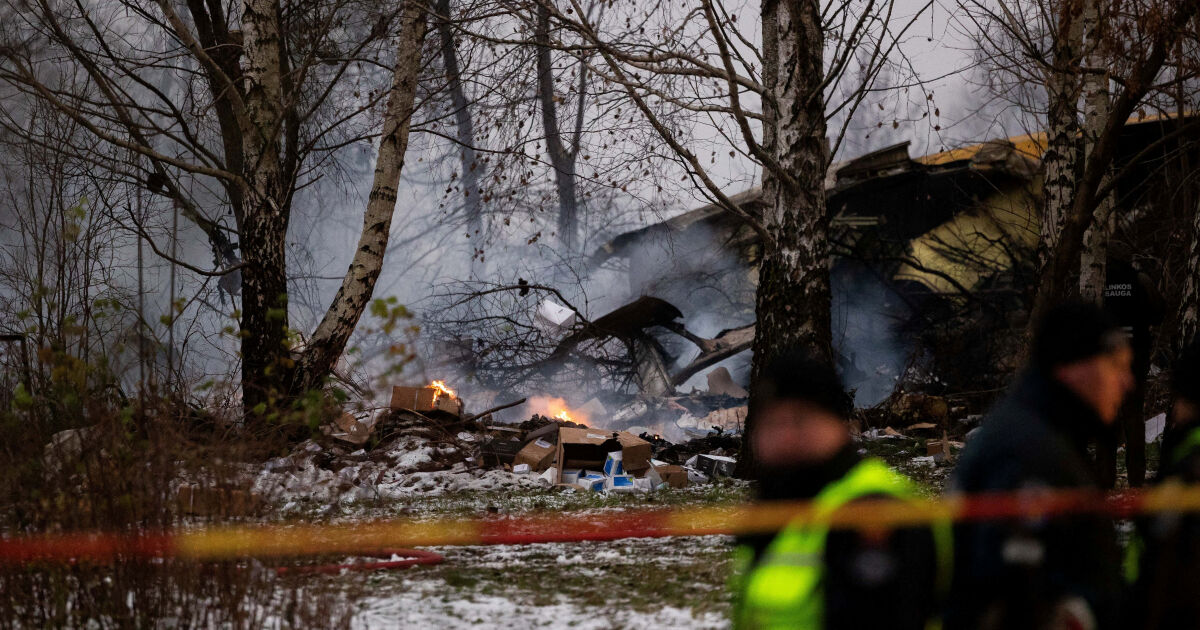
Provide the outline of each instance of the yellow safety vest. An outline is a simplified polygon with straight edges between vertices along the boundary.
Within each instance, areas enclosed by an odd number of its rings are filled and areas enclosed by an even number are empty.
[[[1200,427],[1190,430],[1182,442],[1169,454],[1172,464],[1177,465],[1181,463],[1185,458],[1200,449]]]
[[[1126,583],[1131,585],[1136,584],[1140,576],[1142,557],[1146,549],[1146,542],[1139,530],[1135,529],[1129,539],[1122,563],[1122,570]],[[1169,453],[1165,453],[1161,456],[1177,467],[1185,459],[1200,449],[1200,426],[1190,430],[1183,440]],[[1163,481],[1160,487],[1183,484],[1179,478],[1170,478]]]
[[[907,478],[893,471],[880,459],[864,459],[844,476],[825,487],[813,500],[815,512],[811,518],[794,521],[782,530],[766,549],[758,563],[752,567],[753,551],[748,547],[739,547],[735,561],[734,587],[737,598],[734,613],[734,627],[743,630],[821,630],[824,626],[824,554],[829,529],[828,518],[839,508],[852,501],[869,496],[880,495],[900,500],[911,500],[917,497],[915,485]],[[934,522],[931,528],[937,556],[937,590],[942,597],[948,592],[953,562],[953,548],[951,522]],[[940,627],[940,620],[931,620],[930,628]]]

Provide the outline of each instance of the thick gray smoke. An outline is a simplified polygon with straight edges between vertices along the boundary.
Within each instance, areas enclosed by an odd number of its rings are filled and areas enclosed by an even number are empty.
[[[891,394],[915,350],[915,342],[901,333],[901,326],[912,314],[909,306],[878,271],[855,261],[843,260],[834,266],[831,276],[833,345],[838,356],[841,375],[846,386],[855,390],[855,404],[859,407],[873,406]]]

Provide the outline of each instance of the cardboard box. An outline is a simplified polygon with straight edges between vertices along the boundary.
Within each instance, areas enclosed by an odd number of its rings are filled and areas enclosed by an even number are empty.
[[[637,490],[633,477],[629,475],[617,475],[605,477],[604,488],[607,492],[622,493],[632,493]]]
[[[653,488],[657,489],[664,483],[673,488],[685,488],[688,484],[688,475],[683,466],[667,464],[663,464],[655,464],[648,470],[646,476],[651,482]]]
[[[575,469],[562,470],[561,483],[573,485],[577,482],[583,471]]]
[[[601,491],[605,488],[606,477],[600,473],[587,471],[580,474],[575,484],[576,486],[587,490],[596,491]]]
[[[456,397],[444,394],[434,387],[418,387],[394,386],[390,406],[392,410],[407,409],[422,413],[434,411],[440,411],[461,416],[462,402]]]
[[[544,439],[539,438],[525,445],[515,456],[513,460],[514,469],[517,465],[526,464],[534,471],[539,472],[545,471],[553,464],[557,449],[555,445]]]
[[[624,474],[623,463],[623,453],[620,451],[607,453],[607,458],[603,467],[603,471],[606,476],[614,476]]]
[[[603,469],[609,452],[620,452],[624,473],[639,476],[650,467],[651,447],[650,443],[627,432],[621,431],[617,432],[586,428],[563,427],[559,429],[558,451],[554,460],[563,468]]]
[[[728,477],[733,475],[736,459],[729,457],[715,455],[701,454],[697,458],[696,468],[707,476],[712,477],[724,476]]]
[[[347,412],[337,418],[334,423],[339,431],[331,433],[333,437],[357,446],[362,446],[369,440],[372,432],[370,428],[351,414]]]

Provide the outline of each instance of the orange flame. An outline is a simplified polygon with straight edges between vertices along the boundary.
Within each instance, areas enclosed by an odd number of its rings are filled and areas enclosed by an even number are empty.
[[[580,425],[587,426],[591,424],[587,413],[580,409],[576,409],[567,404],[566,400],[560,397],[539,395],[528,398],[528,409],[534,414],[565,421],[573,422]]]
[[[452,398],[456,397],[456,392],[445,385],[444,381],[438,380],[433,380],[430,386],[435,389],[434,401],[436,402],[441,395],[446,395]]]

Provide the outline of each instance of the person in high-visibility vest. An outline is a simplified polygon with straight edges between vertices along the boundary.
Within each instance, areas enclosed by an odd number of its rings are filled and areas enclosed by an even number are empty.
[[[743,539],[736,552],[733,586],[735,592],[734,627],[741,629],[822,629],[879,628],[918,630],[936,627],[940,597],[948,587],[953,558],[950,523],[908,529],[859,531],[831,529],[824,518],[849,502],[868,498],[913,499],[919,494],[914,484],[876,459],[861,457],[846,425],[851,403],[833,369],[800,353],[787,353],[764,369],[755,387],[751,417],[746,426],[761,501],[811,500],[818,512],[815,518],[794,521],[776,534]]]
[[[1200,627],[1200,514],[1163,513],[1139,520],[1126,552],[1125,576],[1132,588],[1130,609],[1125,627],[1150,629],[1189,628]],[[1158,487],[1200,484],[1200,338],[1190,344],[1173,366],[1171,380],[1173,401],[1162,443],[1159,470],[1153,482]]]
[[[950,492],[971,494],[1064,489],[1094,492],[1098,497],[1103,491],[1087,448],[1105,431],[1111,431],[1125,397],[1133,385],[1133,353],[1126,334],[1101,307],[1089,303],[1072,302],[1053,307],[1037,325],[1029,366],[1006,395],[987,413],[979,430],[970,438],[951,479]],[[948,630],[1010,629],[1090,630],[1121,627],[1120,554],[1112,519],[1101,515],[1073,515],[1066,517],[991,520],[959,523],[955,529],[956,565],[944,623]]]

